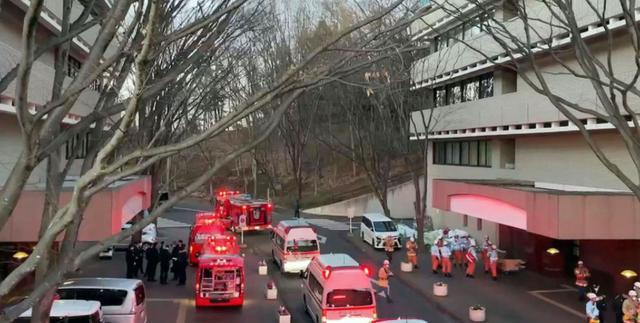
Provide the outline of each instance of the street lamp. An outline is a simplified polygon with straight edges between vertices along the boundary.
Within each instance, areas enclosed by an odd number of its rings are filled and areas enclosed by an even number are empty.
[[[30,255],[25,252],[21,251],[17,251],[19,252],[14,253],[12,257],[14,259],[20,261],[28,257]]]
[[[626,278],[629,279],[637,276],[637,273],[635,271],[627,269],[628,270],[623,270],[620,274]]]
[[[561,252],[557,249],[552,247],[552,248],[547,249],[546,252],[550,254],[550,255],[554,255],[559,253]]]

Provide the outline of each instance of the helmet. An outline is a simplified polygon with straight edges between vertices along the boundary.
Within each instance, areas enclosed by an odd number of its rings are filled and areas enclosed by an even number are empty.
[[[597,295],[594,293],[587,293],[587,298],[591,300],[597,298]]]
[[[497,250],[497,246],[495,244],[491,244],[491,248],[495,250],[496,248]]]
[[[385,266],[390,264],[391,263],[387,260],[384,260],[383,265],[385,265]]]
[[[638,281],[634,283],[634,288],[640,288],[640,281]]]
[[[583,265],[584,264],[582,260],[579,260],[577,264],[579,265]]]
[[[415,241],[414,237],[410,237],[410,241],[413,242]]]
[[[637,296],[637,292],[633,290],[630,290],[628,293],[628,295],[632,297],[636,297]]]

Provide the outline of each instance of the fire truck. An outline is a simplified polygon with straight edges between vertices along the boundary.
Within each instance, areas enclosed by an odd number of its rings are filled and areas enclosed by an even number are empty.
[[[229,198],[233,196],[241,194],[240,193],[240,191],[234,191],[225,189],[221,189],[216,192],[216,193],[214,197],[215,201],[214,202],[214,208],[215,212],[222,214],[224,216],[226,216],[225,212],[227,208],[224,206],[229,203],[228,202]]]
[[[203,248],[203,251],[199,258],[195,289],[195,301],[196,307],[235,306],[242,306],[244,299],[245,278],[244,267],[244,258],[239,255],[239,248],[236,242],[236,237],[229,233],[225,233],[212,236]]]
[[[227,230],[230,229],[231,223],[230,219],[219,212],[200,212],[195,214],[195,225],[202,225],[216,223],[222,223]]]
[[[189,238],[189,262],[192,266],[198,264],[198,258],[202,251],[203,246],[212,236],[222,234],[225,232],[225,225],[219,220],[204,220],[201,216],[199,224],[198,217],[196,217],[196,224],[192,227]]]
[[[236,195],[233,195],[223,202],[224,211],[222,213],[228,217],[231,222],[231,231],[239,231],[242,226],[245,231],[254,230],[263,230],[271,228],[272,216],[272,210],[273,206],[269,201],[257,199],[252,199],[250,194],[240,194]],[[244,225],[241,225],[242,215],[244,215]]]

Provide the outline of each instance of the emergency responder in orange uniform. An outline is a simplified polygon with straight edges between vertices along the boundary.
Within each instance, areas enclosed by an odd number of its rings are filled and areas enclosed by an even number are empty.
[[[497,280],[497,271],[498,253],[497,246],[492,244],[488,255],[491,273],[492,278],[493,280]]]
[[[434,274],[438,274],[438,269],[440,262],[441,257],[440,255],[440,251],[438,245],[438,240],[436,240],[430,249],[432,265],[432,270]]]
[[[418,268],[417,259],[417,245],[414,238],[412,237],[407,241],[406,246],[407,258],[408,262],[412,264],[414,268]]]
[[[394,237],[388,236],[385,238],[384,245],[384,249],[386,253],[389,262],[391,262],[392,261],[393,253],[395,249],[395,242],[393,238]]]
[[[463,243],[462,239],[460,239],[458,235],[455,235],[451,245],[451,247],[454,257],[454,266],[458,266],[462,267],[463,263],[464,255],[463,247]]]
[[[451,256],[452,256],[450,248],[445,244],[444,244],[440,247],[440,251],[442,266],[442,273],[443,271],[445,277],[452,277],[451,273],[452,269]]]
[[[577,266],[574,270],[574,274],[576,278],[575,284],[578,289],[579,293],[579,301],[583,302],[586,294],[586,289],[588,285],[588,278],[590,277],[590,273],[588,269],[581,260],[577,262]]]
[[[623,323],[636,323],[638,315],[638,308],[639,304],[636,292],[632,290],[628,292],[628,298],[627,296],[622,305],[623,319]]]
[[[475,272],[475,266],[477,261],[477,257],[475,247],[475,243],[472,242],[467,250],[465,255],[465,259],[467,264],[466,275],[466,277],[470,278],[474,278]]]
[[[383,266],[379,269],[378,274],[378,285],[381,287],[382,291],[387,299],[387,302],[391,304],[392,300],[390,296],[390,292],[389,279],[393,274],[390,269],[390,263],[387,259],[383,262]]]
[[[489,253],[491,249],[492,244],[489,239],[489,236],[486,236],[482,246],[481,255],[483,263],[485,273],[488,273],[490,268]]]

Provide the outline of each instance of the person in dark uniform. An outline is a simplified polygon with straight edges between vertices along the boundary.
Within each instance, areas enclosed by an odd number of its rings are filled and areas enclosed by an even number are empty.
[[[613,298],[613,302],[612,304],[615,315],[615,322],[623,322],[623,316],[622,305],[625,300],[625,294],[618,294]]]
[[[165,246],[164,241],[162,241],[160,247],[159,255],[160,263],[160,283],[164,285],[165,284],[167,284],[168,276],[168,272],[170,267],[171,257],[172,259],[171,254],[167,246]]]
[[[126,254],[126,277],[129,278],[137,278],[136,256],[136,247],[132,242],[127,249]]]
[[[146,251],[146,256],[147,264],[146,271],[147,281],[152,282],[156,281],[155,277],[157,265],[159,261],[159,255],[157,247],[157,243],[153,243]]]
[[[604,295],[599,294],[600,288],[600,286],[596,284],[592,284],[587,290],[587,292],[596,294],[598,297],[596,302],[596,306],[600,314],[599,317],[600,323],[604,323],[605,322],[605,318],[604,318],[607,307],[605,297]]]
[[[294,213],[295,218],[300,218],[300,203],[299,199],[296,199],[294,207],[294,209],[295,215]]]
[[[177,265],[177,260],[180,249],[180,245],[182,244],[182,240],[180,240],[176,243],[174,243],[171,253],[172,260],[173,262],[171,270],[173,274],[173,276],[172,280],[174,281],[178,280]]]
[[[139,271],[144,277],[144,269],[143,265],[144,253],[144,249],[142,243],[138,243],[136,246],[135,251],[135,260],[136,266],[135,273],[136,277]]]
[[[180,286],[185,285],[186,281],[186,268],[188,263],[188,259],[187,252],[184,247],[184,245],[180,245],[182,246],[179,246],[179,251],[176,263],[177,265],[178,280],[178,284],[176,285]]]

